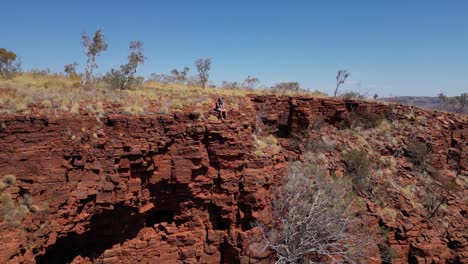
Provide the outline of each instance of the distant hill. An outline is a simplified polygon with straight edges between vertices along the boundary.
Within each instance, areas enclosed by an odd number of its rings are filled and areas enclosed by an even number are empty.
[[[411,105],[426,109],[435,110],[441,110],[440,107],[440,100],[438,97],[422,96],[396,96],[394,97],[380,98],[381,101],[397,103],[407,105]],[[456,108],[453,104],[449,104],[445,106],[442,110],[450,112],[456,112]],[[463,113],[467,113],[466,109]]]

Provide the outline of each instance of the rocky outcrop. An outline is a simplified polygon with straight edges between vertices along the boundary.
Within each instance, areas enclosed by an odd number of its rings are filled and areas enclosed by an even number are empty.
[[[1,241],[0,262],[27,263],[265,263],[269,260],[268,254],[249,247],[251,239],[257,235],[252,223],[269,215],[270,187],[281,181],[289,158],[300,159],[303,150],[302,143],[292,144],[291,138],[308,138],[316,126],[324,126],[329,135],[350,145],[354,143],[338,136],[337,131],[349,118],[350,113],[363,112],[410,122],[415,111],[426,119],[425,134],[415,135],[411,126],[397,133],[401,138],[416,136],[427,142],[434,154],[432,164],[439,169],[445,170],[454,177],[466,177],[468,124],[462,117],[399,106],[391,106],[367,102],[299,97],[250,96],[241,111],[231,110],[227,120],[206,120],[197,112],[178,112],[168,115],[152,115],[130,116],[110,111],[106,117],[100,118],[84,114],[55,116],[40,114],[9,116],[0,116],[0,157],[1,175],[15,174],[16,182],[4,190],[18,206],[31,196],[30,212],[13,221],[4,217],[0,223]],[[439,225],[423,220],[403,194],[397,194],[394,198],[402,213],[392,220],[387,220],[375,214],[376,203],[368,199],[369,215],[375,215],[375,223],[390,229],[389,242],[401,255],[394,260],[401,262],[461,261],[467,257],[465,233],[467,205],[462,196],[466,189],[458,196],[452,196],[448,203],[450,223],[445,235],[433,229]],[[256,154],[254,133],[258,137],[271,134],[276,136],[283,147],[279,153]],[[343,171],[343,164],[336,154],[329,153],[330,171]],[[402,160],[396,177],[405,177],[416,185],[419,180],[412,177]],[[382,142],[379,151],[384,154],[392,147]]]

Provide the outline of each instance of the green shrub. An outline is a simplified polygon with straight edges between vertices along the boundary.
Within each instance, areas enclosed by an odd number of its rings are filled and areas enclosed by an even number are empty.
[[[344,158],[346,165],[346,173],[352,177],[353,186],[355,190],[364,192],[371,193],[372,189],[372,183],[370,178],[370,174],[371,162],[368,157],[366,151],[358,149],[351,149],[344,154]]]
[[[126,79],[124,75],[121,71],[113,69],[111,69],[103,78],[104,82],[108,85],[109,88],[114,89],[123,89],[126,81]]]
[[[430,154],[429,150],[426,144],[418,141],[416,140],[410,140],[407,145],[406,149],[407,153],[407,155],[409,158],[413,163],[414,164],[418,166],[424,166],[427,162],[430,156],[429,154]]]

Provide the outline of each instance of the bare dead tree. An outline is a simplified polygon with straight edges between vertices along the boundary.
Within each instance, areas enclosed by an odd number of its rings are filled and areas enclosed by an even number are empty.
[[[197,69],[198,73],[198,79],[203,88],[205,88],[207,83],[208,83],[209,77],[209,72],[211,68],[211,64],[212,62],[210,58],[206,58],[208,59],[198,59],[195,61],[195,65]]]
[[[368,250],[375,245],[370,236],[364,236],[364,231],[359,229],[360,223],[351,208],[351,199],[349,195],[350,188],[348,183],[323,176],[315,166],[305,163],[295,163],[291,168],[282,186],[275,189],[271,203],[272,215],[271,221],[257,223],[256,227],[260,229],[263,239],[255,246],[261,246],[263,250],[268,250],[273,252],[276,258],[276,263],[282,264],[291,263],[304,263],[343,262],[348,261],[352,263],[368,256]]]
[[[82,34],[82,44],[85,49],[85,53],[87,58],[87,64],[85,73],[85,77],[83,81],[83,86],[85,86],[89,83],[93,81],[93,72],[98,66],[96,63],[96,59],[103,51],[107,50],[108,46],[105,40],[101,30],[97,30],[94,35],[92,39],[84,31]]]
[[[334,93],[334,97],[336,97],[338,92],[339,86],[344,83],[347,78],[352,74],[350,73],[345,70],[339,70],[336,77],[337,83]]]

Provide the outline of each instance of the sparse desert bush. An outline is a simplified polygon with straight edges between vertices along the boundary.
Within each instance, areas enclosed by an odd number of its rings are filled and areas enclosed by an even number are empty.
[[[211,115],[206,119],[209,121],[215,121],[219,120],[218,117],[214,116],[215,115]]]
[[[139,82],[135,76],[138,66],[144,62],[146,58],[143,54],[143,43],[140,41],[132,41],[129,46],[131,51],[128,57],[128,62],[124,65],[120,66],[119,70],[112,69],[108,72],[104,78],[104,81],[108,84],[110,88],[127,90],[131,85],[137,84]]]
[[[64,65],[64,71],[68,78],[72,79],[70,80],[78,81],[80,80],[80,76],[79,75],[76,71],[76,66],[79,65],[75,62],[72,64],[68,64]]]
[[[378,132],[382,134],[387,134],[385,133],[391,132],[391,131],[393,128],[392,124],[388,121],[386,120],[382,120],[382,122],[377,126]]]
[[[348,116],[348,117],[345,121],[345,127],[352,128],[359,126],[361,126],[366,129],[375,128],[379,126],[382,122],[384,119],[384,117],[378,114],[370,112],[363,112],[351,111]]]
[[[276,91],[283,92],[287,91],[292,92],[300,92],[305,90],[303,89],[302,89],[299,83],[300,82],[281,82],[271,87],[271,90]]]
[[[448,200],[449,196],[461,190],[461,188],[456,181],[436,172],[431,174],[432,180],[426,181],[425,188],[425,195],[423,201],[423,205],[427,211],[427,218],[429,219],[435,216],[440,207],[445,204]]]
[[[50,69],[33,69],[29,72],[31,73],[33,78],[37,78],[44,77],[51,74],[51,73]]]
[[[349,91],[351,92],[347,92],[340,95],[340,97],[344,98],[345,99],[365,99],[365,95],[359,92],[353,91]]]
[[[188,80],[188,73],[190,69],[188,67],[184,67],[184,69],[180,71],[176,69],[171,70],[169,75],[165,74],[160,74],[152,73],[149,78],[152,81],[154,81],[165,84],[178,84],[182,85],[187,84]]]
[[[464,113],[466,108],[468,107],[468,93],[463,93],[458,96],[455,96],[454,100],[455,102],[456,112],[459,113]]]
[[[256,88],[256,87],[259,83],[260,82],[258,78],[249,75],[242,83],[242,87],[246,88],[251,90]]]
[[[169,113],[175,110],[172,106],[172,100],[181,101],[183,107],[192,106],[206,110],[213,107],[215,101],[218,96],[225,98],[229,109],[240,109],[247,107],[245,97],[249,94],[271,94],[272,90],[265,90],[257,89],[253,90],[241,89],[204,89],[196,84],[191,86],[173,83],[161,83],[151,80],[140,83],[136,82],[128,90],[109,89],[109,85],[101,79],[93,79],[93,89],[80,89],[81,83],[65,76],[54,74],[34,78],[31,73],[23,73],[10,80],[0,80],[0,87],[5,88],[7,93],[0,93],[0,113],[12,114],[20,112],[27,113],[32,109],[39,110],[38,108],[47,109],[49,113],[55,113],[49,110],[67,111],[76,114],[89,105],[93,105],[97,101],[101,101],[104,105],[113,104],[112,109],[118,111],[135,107],[136,102],[140,104],[138,114],[147,112],[147,106],[152,105],[155,113],[163,111]],[[323,97],[320,93],[304,93],[304,94]],[[294,92],[280,92],[285,95],[292,95]],[[135,81],[140,80],[135,75]],[[107,112],[111,108],[105,107]],[[47,102],[45,106],[40,103]]]
[[[368,254],[368,249],[374,245],[370,236],[364,237],[365,232],[360,232],[355,229],[360,224],[351,208],[352,196],[349,195],[349,187],[345,182],[324,176],[317,167],[312,164],[298,162],[290,165],[290,169],[284,180],[283,184],[273,190],[271,203],[272,217],[270,221],[266,222],[261,221],[255,224],[263,236],[254,246],[273,253],[277,263],[311,263],[334,262],[353,262],[364,259]]]
[[[326,136],[323,136],[318,139],[314,140],[310,140],[306,143],[305,147],[306,151],[318,152],[329,151],[335,149],[339,144],[340,143]]]
[[[371,162],[367,155],[366,151],[359,149],[351,149],[344,154],[344,160],[346,164],[346,170],[347,174],[351,176],[353,184],[355,190],[370,194],[373,188],[373,184],[370,176]]]
[[[227,89],[239,89],[243,88],[241,86],[238,82],[234,81],[234,82],[227,81],[223,81],[221,85],[222,88]]]
[[[2,179],[2,182],[8,186],[14,185],[16,181],[16,176],[11,174],[7,174],[9,175],[5,175]]]
[[[266,157],[266,155],[262,150],[258,149],[257,148],[254,152],[254,155],[258,157]]]
[[[278,154],[281,150],[281,146],[278,145],[278,140],[272,135],[267,136],[269,137],[264,137],[258,138],[254,135],[255,146],[256,148],[257,154],[262,153],[264,154],[260,155],[256,155],[259,156],[269,157],[272,155]]]
[[[126,79],[122,71],[114,69],[111,69],[110,71],[106,73],[106,74],[103,78],[104,82],[110,87],[108,88],[117,89],[123,89]]]
[[[17,214],[17,210],[15,208],[15,203],[12,198],[10,194],[11,193],[5,192],[1,194],[0,199],[0,211],[1,217],[10,223],[14,222]]]
[[[33,204],[32,198],[30,194],[25,194],[22,196],[18,197],[20,202],[12,198],[9,192],[3,192],[0,197],[0,216],[11,225],[15,226],[20,224],[30,213],[36,213],[44,211],[46,209]]]
[[[414,164],[418,166],[424,167],[428,161],[430,156],[430,152],[429,149],[426,144],[413,139],[411,139],[407,144],[406,149],[406,153],[409,158],[413,163]]]

